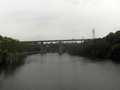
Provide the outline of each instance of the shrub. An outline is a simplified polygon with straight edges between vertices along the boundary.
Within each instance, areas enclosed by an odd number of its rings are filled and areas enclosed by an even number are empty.
[[[5,49],[4,51],[0,51],[0,63],[5,62],[5,60],[6,60],[8,56],[8,53]]]

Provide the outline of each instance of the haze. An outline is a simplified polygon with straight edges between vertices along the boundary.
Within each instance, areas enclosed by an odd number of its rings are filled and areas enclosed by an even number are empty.
[[[85,39],[86,38],[92,38],[92,29],[95,28],[95,38],[107,36],[106,35],[110,32],[114,32],[118,30],[120,30],[120,0],[28,0],[0,0],[0,35],[5,36],[20,40],[40,40],[61,39],[78,39],[82,38],[83,35]]]

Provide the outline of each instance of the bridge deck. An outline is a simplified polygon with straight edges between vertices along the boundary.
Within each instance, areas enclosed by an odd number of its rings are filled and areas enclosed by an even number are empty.
[[[64,39],[60,40],[43,40],[31,41],[20,41],[23,42],[51,42],[64,41],[78,41],[87,40],[89,39]]]

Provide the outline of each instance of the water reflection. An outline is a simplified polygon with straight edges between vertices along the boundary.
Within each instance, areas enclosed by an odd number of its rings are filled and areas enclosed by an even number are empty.
[[[116,63],[114,63],[110,60],[103,60],[88,58],[89,57],[72,56],[68,54],[58,55],[60,54],[54,53],[49,53],[47,54],[42,54],[44,55],[38,54],[28,55],[25,57],[18,58],[14,60],[9,61],[4,65],[0,67],[0,90],[27,90],[25,89],[34,90],[119,90],[120,88],[119,84],[120,80],[119,78],[120,74],[120,64]]]
[[[25,64],[25,60],[23,60],[27,57],[25,56],[17,58],[16,59],[10,60],[1,65],[0,66],[0,77],[2,74],[2,78],[1,79],[6,77],[10,75],[15,73],[19,67],[20,67]]]

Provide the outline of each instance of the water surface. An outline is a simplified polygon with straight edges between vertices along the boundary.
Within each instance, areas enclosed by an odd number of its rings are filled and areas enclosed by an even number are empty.
[[[50,53],[46,54],[42,54],[44,55],[38,54],[28,55],[25,57],[10,61],[4,66],[0,67],[0,90],[120,90],[120,65],[119,63],[115,63],[110,60],[102,60],[96,59],[96,60],[84,57],[76,56],[72,56],[68,54],[59,55],[58,53]]]

